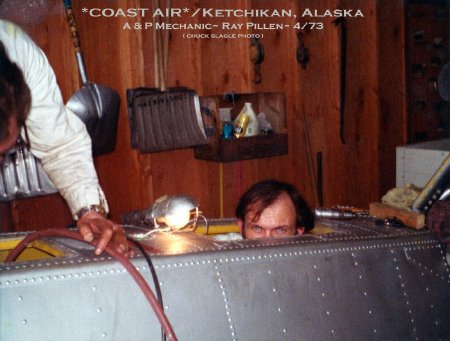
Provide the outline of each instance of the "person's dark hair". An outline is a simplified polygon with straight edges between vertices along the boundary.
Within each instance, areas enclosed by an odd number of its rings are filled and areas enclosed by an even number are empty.
[[[288,194],[294,204],[296,212],[296,227],[304,227],[306,232],[310,230],[314,227],[314,216],[307,204],[295,188],[295,187],[288,183],[276,180],[266,180],[257,183],[250,187],[241,197],[237,205],[235,213],[237,218],[238,218],[245,222],[245,215],[251,210],[255,210],[255,221],[257,221],[263,211],[275,201],[278,197],[284,193]]]
[[[31,106],[31,93],[29,88],[27,85],[22,72],[16,64],[10,60],[6,52],[6,50],[2,42],[0,40],[0,141],[6,138],[8,134],[8,128],[9,118],[13,115],[16,117],[19,127],[23,126],[30,110]]]

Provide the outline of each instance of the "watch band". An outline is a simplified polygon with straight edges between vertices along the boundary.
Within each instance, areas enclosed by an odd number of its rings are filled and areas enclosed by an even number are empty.
[[[80,219],[84,214],[90,211],[93,211],[98,213],[101,214],[106,217],[107,213],[105,208],[101,205],[91,205],[81,208],[74,216],[74,220],[76,221]]]

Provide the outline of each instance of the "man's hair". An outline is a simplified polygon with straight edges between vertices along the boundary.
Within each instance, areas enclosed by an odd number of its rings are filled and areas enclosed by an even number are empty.
[[[264,210],[278,199],[283,194],[289,195],[294,205],[296,213],[296,227],[300,228],[301,227],[305,228],[305,233],[314,227],[314,217],[309,207],[293,185],[284,182],[272,179],[259,182],[250,187],[241,197],[236,208],[235,216],[245,222],[245,215],[250,211],[254,211],[255,213],[254,220],[257,221]]]
[[[15,115],[19,127],[23,126],[30,110],[31,106],[31,93],[29,88],[27,85],[22,72],[18,66],[10,60],[6,52],[6,50],[2,42],[0,40],[0,140],[5,139],[8,135],[8,126],[10,117]]]

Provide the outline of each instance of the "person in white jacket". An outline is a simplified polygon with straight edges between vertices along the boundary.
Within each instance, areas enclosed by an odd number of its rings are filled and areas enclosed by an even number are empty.
[[[108,207],[93,164],[91,142],[84,123],[64,105],[61,93],[56,81],[55,74],[43,52],[22,29],[10,22],[0,19],[0,42],[3,46],[5,51],[3,59],[10,59],[9,63],[4,61],[0,64],[3,78],[17,65],[23,75],[24,80],[31,93],[31,104],[29,112],[24,113],[26,118],[24,122],[18,116],[7,113],[0,114],[0,124],[6,127],[4,136],[0,133],[0,153],[4,152],[14,146],[20,131],[24,139],[25,126],[32,154],[41,160],[43,168],[55,186],[67,202],[79,230],[85,241],[91,241],[96,237],[100,238],[95,253],[100,255],[110,242],[119,253],[130,254],[126,238],[121,226],[106,218]],[[8,96],[5,89],[0,95],[0,106]],[[13,100],[13,95],[8,97]]]

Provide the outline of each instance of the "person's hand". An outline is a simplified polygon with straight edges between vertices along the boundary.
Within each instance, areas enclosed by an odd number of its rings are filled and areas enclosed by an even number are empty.
[[[81,235],[86,242],[90,242],[94,240],[94,238],[98,238],[98,243],[94,254],[99,255],[107,248],[108,244],[117,252],[126,256],[132,255],[133,253],[129,246],[124,232],[121,226],[106,218],[101,214],[94,211],[89,211],[82,216],[77,222],[77,226]]]

